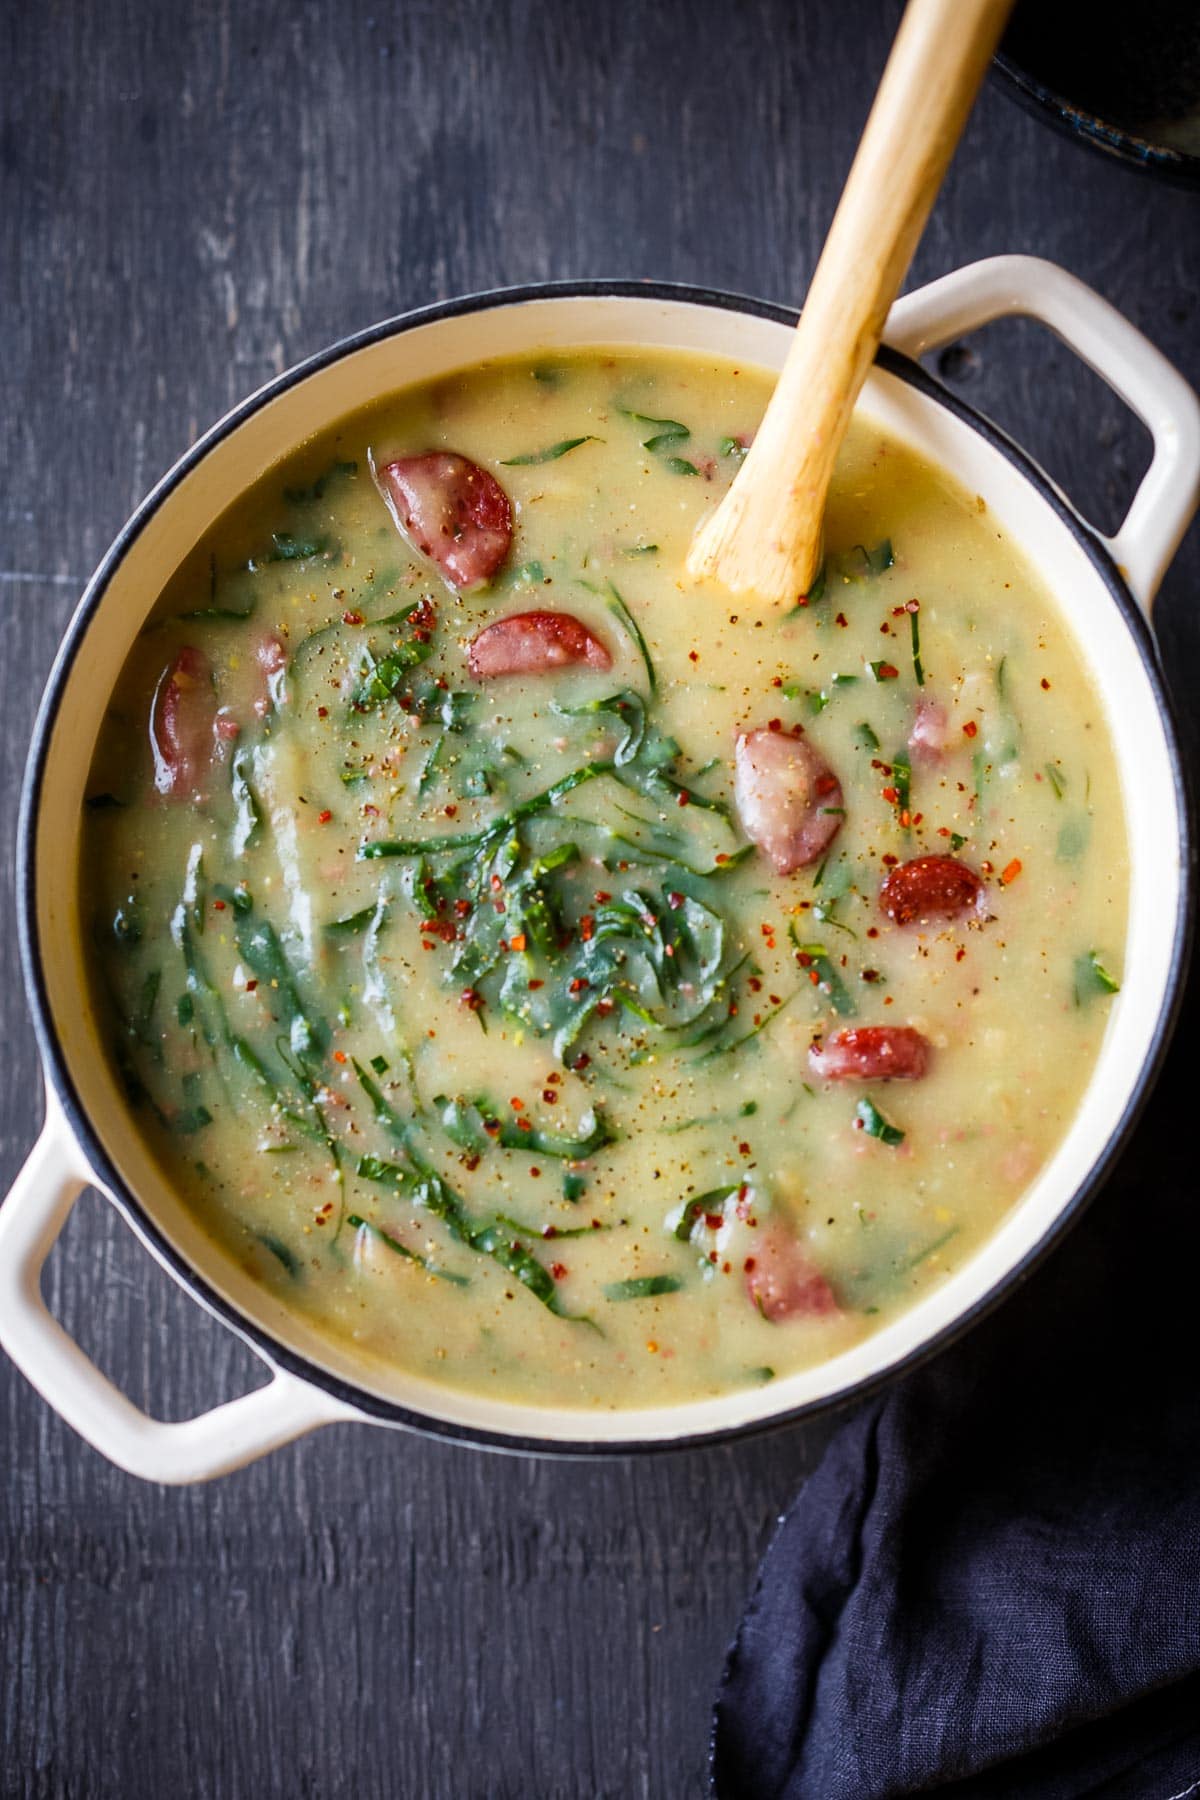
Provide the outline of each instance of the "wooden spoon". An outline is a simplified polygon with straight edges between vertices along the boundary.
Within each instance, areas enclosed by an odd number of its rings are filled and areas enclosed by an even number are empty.
[[[832,468],[886,320],[1006,20],[1013,0],[910,0],[811,285],[788,357],[749,454],[726,497],[696,533],[687,558],[688,573],[774,604],[793,604],[808,591],[821,565],[823,520]]]

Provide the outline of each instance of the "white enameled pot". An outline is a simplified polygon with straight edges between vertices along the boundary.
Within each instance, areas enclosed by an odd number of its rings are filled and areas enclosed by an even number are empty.
[[[605,1413],[517,1404],[437,1386],[324,1338],[257,1284],[204,1233],[161,1174],[135,1129],[101,1042],[82,969],[76,871],[85,780],[107,700],[131,645],[171,573],[232,501],[269,466],[323,427],[383,393],[496,356],[597,344],[684,348],[779,368],[789,345],[794,314],[750,300],[688,289],[604,282],[492,293],[412,313],[347,340],[271,383],[211,430],[160,483],[117,539],[84,594],[48,683],[29,758],[20,830],[19,878],[23,963],[48,1085],[45,1129],[0,1211],[0,1342],[46,1400],[95,1447],[132,1474],[164,1482],[189,1482],[226,1472],[318,1425],[345,1419],[416,1428],[498,1448],[579,1456],[706,1442],[794,1417],[852,1394],[910,1364],[985,1310],[1044,1253],[1093,1191],[1127,1133],[1165,1048],[1184,971],[1190,924],[1190,838],[1181,763],[1147,620],[1154,592],[1196,505],[1200,471],[1200,404],[1164,358],[1108,304],[1053,264],[1007,256],[967,267],[899,301],[860,407],[984,498],[993,516],[1045,576],[1103,696],[1120,766],[1131,842],[1132,888],[1123,982],[1089,1090],[1059,1149],[992,1238],[946,1281],[863,1343],[768,1387],[667,1408]],[[42,1264],[84,1186],[98,1186],[181,1285],[253,1346],[273,1373],[266,1386],[192,1420],[165,1424],[144,1414],[110,1384],[47,1311],[39,1287]],[[912,358],[1007,313],[1040,318],[1107,381],[1150,428],[1154,457],[1116,537],[1100,538],[1015,445],[931,381]]]

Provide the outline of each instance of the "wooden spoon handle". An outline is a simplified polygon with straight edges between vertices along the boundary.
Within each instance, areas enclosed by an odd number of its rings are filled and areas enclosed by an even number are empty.
[[[728,494],[694,538],[686,565],[693,577],[717,579],[735,593],[754,593],[772,604],[791,604],[806,593],[820,566],[826,496],[835,460],[883,328],[1012,5],[1012,0],[910,0],[808,294],[787,361],[750,452]]]

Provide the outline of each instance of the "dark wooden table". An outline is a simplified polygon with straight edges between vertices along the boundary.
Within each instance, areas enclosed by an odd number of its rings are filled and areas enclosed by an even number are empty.
[[[18,785],[37,693],[85,577],[138,498],[204,427],[234,401],[294,360],[388,313],[466,290],[556,276],[616,274],[684,279],[795,302],[803,293],[898,13],[884,0],[669,0],[652,10],[617,0],[409,0],[376,9],[366,0],[209,0],[118,8],[61,0],[14,0],[4,9],[0,216],[2,444],[0,842],[10,872]],[[759,1552],[833,1428],[828,1420],[727,1449],[588,1466],[495,1457],[364,1427],[333,1428],[221,1483],[181,1493],[139,1486],[78,1442],[6,1363],[0,1370],[0,1788],[5,1796],[411,1797],[415,1800],[684,1800],[704,1793],[709,1698]],[[1050,134],[993,86],[985,93],[921,248],[914,281],[998,250],[1034,250],[1075,270],[1131,316],[1189,374],[1200,379],[1200,215],[1196,198],[1150,185]],[[46,1275],[53,1306],[105,1368],[139,1401],[179,1418],[258,1379],[251,1356],[184,1299],[94,1196],[79,1207]],[[1112,526],[1147,458],[1145,433],[1047,333],[1006,324],[942,361],[945,377],[1025,440],[1099,524]],[[6,893],[0,948],[0,1192],[38,1129],[42,1095]],[[1192,700],[1200,673],[1200,539],[1193,533],[1165,586],[1155,616],[1193,757],[1200,741]]]

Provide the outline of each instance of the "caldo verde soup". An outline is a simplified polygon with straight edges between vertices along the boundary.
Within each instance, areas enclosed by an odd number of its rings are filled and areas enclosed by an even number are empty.
[[[204,1225],[254,1277],[317,1325],[383,1362],[496,1397],[610,1408],[688,1399],[772,1379],[855,1344],[970,1256],[1052,1153],[1086,1085],[1120,978],[1127,882],[1118,779],[1100,706],[1049,595],[977,501],[860,418],[838,464],[822,578],[788,615],[767,617],[681,575],[694,525],[732,480],[770,391],[766,375],[683,355],[598,352],[482,367],[387,399],[265,476],[175,579],[129,658],[94,757],[83,856],[90,963],[117,1070],[156,1156]]]

